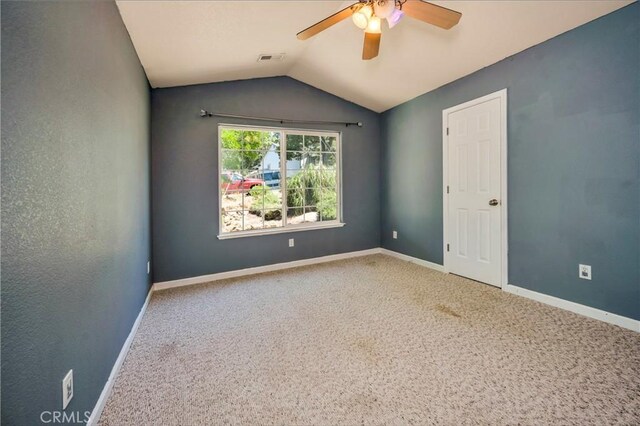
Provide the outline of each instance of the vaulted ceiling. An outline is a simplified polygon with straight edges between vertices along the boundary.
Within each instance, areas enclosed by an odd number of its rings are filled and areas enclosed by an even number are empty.
[[[306,41],[296,39],[297,32],[354,2],[323,1],[117,1],[121,14],[152,87],[166,87],[272,76],[286,75],[378,112],[383,111],[459,78],[631,3],[627,0],[585,1],[435,1],[432,2],[463,13],[460,23],[451,30],[445,30],[405,17],[393,30],[384,25],[379,57],[369,61],[361,60],[363,32],[348,19]],[[258,55],[286,53],[284,61],[257,62]]]

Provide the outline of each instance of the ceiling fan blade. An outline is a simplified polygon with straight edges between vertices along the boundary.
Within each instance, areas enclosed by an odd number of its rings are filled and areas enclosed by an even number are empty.
[[[407,0],[402,7],[402,12],[411,17],[445,29],[450,29],[458,23],[462,15],[462,13],[420,0]]]
[[[354,3],[353,5],[349,6],[330,16],[324,19],[305,29],[297,34],[297,38],[300,40],[305,40],[350,17],[359,7],[359,3]]]
[[[365,32],[364,44],[363,49],[362,60],[369,60],[374,58],[378,56],[381,38],[381,33],[371,33]]]

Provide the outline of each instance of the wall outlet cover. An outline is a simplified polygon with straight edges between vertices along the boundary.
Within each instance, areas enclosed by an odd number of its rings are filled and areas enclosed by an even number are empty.
[[[392,234],[393,235],[393,239],[397,239],[398,238],[398,234],[397,231],[394,230]]]
[[[587,265],[579,264],[579,278],[589,280],[593,279],[592,278],[591,269],[591,265]]]
[[[69,370],[69,371],[64,378],[62,382],[63,407],[63,410],[66,409],[69,403],[73,397],[73,370]]]
[[[289,247],[294,247],[295,243],[293,238],[289,239]]]

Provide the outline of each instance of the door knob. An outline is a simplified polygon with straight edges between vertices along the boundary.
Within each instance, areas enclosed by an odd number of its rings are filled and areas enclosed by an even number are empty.
[[[500,202],[496,199],[492,199],[489,201],[489,205],[492,206],[497,206],[499,203]]]

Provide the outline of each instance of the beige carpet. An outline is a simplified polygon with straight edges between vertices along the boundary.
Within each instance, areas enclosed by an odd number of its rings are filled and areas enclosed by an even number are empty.
[[[640,424],[640,334],[511,295],[491,287],[454,276],[450,276],[386,256],[379,255],[165,291],[154,294],[100,421],[102,425],[153,425],[274,424],[288,425],[433,424],[580,424]]]

